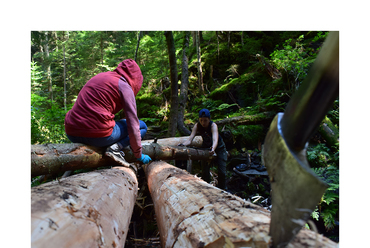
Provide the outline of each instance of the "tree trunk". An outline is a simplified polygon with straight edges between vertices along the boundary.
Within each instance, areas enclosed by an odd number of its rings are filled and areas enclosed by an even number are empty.
[[[63,42],[63,70],[64,86],[64,110],[67,111],[67,107],[66,100],[67,96],[66,95],[66,69],[65,54],[65,46]]]
[[[139,47],[141,37],[142,33],[142,31],[140,31],[139,33],[138,31],[137,45],[134,57],[135,63],[137,60],[137,55]]]
[[[136,176],[131,169],[123,167],[114,167],[116,168],[102,170],[80,174],[43,184],[32,188],[31,191],[31,245],[33,248],[64,247],[68,248],[73,247],[79,248],[84,247],[122,247],[124,246],[132,214],[138,191],[138,184]]]
[[[48,89],[50,93],[51,105],[53,101],[53,93],[52,84],[51,69],[51,65],[49,51],[49,47],[48,43],[49,43],[48,37],[48,33],[46,30],[45,35],[45,60],[47,63],[47,77],[49,82]]]
[[[189,47],[189,38],[190,32],[185,30],[184,35],[183,53],[182,68],[182,75],[180,91],[179,103],[178,120],[178,127],[177,127],[181,135],[190,135],[191,131],[186,128],[184,124],[184,116],[186,104],[187,104],[188,90],[189,83],[188,78],[188,60],[187,51]]]
[[[49,174],[55,175],[59,173],[71,170],[94,168],[116,165],[118,164],[108,157],[104,156],[104,149],[85,145],[78,143],[68,143],[64,144],[57,144],[35,145],[31,146],[31,177]],[[210,160],[209,151],[204,149],[195,149],[187,147],[177,146],[179,143],[183,143],[188,137],[184,137],[182,138],[174,138],[172,145],[160,145],[161,142],[155,143],[143,142],[142,149],[143,153],[148,155],[154,160],[158,159],[165,160],[186,160],[190,159],[203,160]],[[130,148],[127,148],[122,151],[124,151],[126,161],[130,163],[138,162]],[[199,147],[200,141],[197,137],[192,144]]]
[[[219,34],[218,36],[219,32],[217,31],[216,31],[217,45],[217,61],[219,65]]]
[[[169,137],[174,137],[176,134],[177,127],[178,107],[178,81],[177,68],[174,39],[173,38],[172,31],[165,31],[165,35],[166,39],[168,52],[169,56],[170,71],[171,79],[171,103],[170,116],[168,134]]]
[[[155,161],[144,167],[150,193],[153,200],[162,247],[270,247],[272,241],[269,235],[270,212],[262,207],[253,204],[208,184],[199,178],[189,174],[185,171],[161,161]],[[302,229],[291,243],[286,247],[314,247],[316,243],[320,247],[339,247],[336,243],[324,237],[306,229]]]
[[[202,73],[201,58],[200,38],[200,36],[199,31],[196,31],[196,42],[197,60],[198,75],[198,79],[199,89],[202,94],[204,92],[203,77]]]

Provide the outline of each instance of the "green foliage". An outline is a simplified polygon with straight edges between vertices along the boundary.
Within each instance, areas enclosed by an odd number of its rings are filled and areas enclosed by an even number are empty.
[[[339,152],[333,153],[325,144],[321,143],[313,147],[309,147],[307,153],[307,158],[313,170],[321,179],[327,183],[329,187],[325,192],[318,206],[312,214],[312,217],[316,220],[322,219],[327,230],[333,229],[335,225],[335,221],[338,219],[339,205]]]
[[[317,167],[326,167],[332,165],[339,167],[339,152],[335,153],[332,152],[324,143],[320,143],[313,147],[308,147],[307,152],[307,159],[312,167],[316,168]]]
[[[64,129],[64,119],[66,113],[64,109],[59,107],[54,103],[48,108],[43,107],[45,101],[47,101],[45,97],[39,96],[35,94],[31,94],[31,144],[44,143],[64,143],[69,142],[65,134]]]
[[[229,128],[231,131],[237,143],[242,147],[250,147],[254,145],[252,144],[258,144],[258,140],[264,135],[263,127],[260,125],[237,125],[239,126]]]
[[[339,169],[333,165],[328,167],[322,167],[313,169],[318,176],[329,185],[328,189],[325,192],[317,209],[313,212],[312,217],[317,220],[319,219],[319,215],[323,219],[326,230],[332,230],[335,226],[335,222],[339,216]]]
[[[283,46],[283,49],[277,49],[273,52],[270,55],[272,62],[277,69],[285,71],[288,75],[292,77],[297,88],[306,76],[311,65],[314,61],[316,57],[316,53],[309,56],[303,44],[304,35],[300,35],[296,40],[290,39],[286,40]]]

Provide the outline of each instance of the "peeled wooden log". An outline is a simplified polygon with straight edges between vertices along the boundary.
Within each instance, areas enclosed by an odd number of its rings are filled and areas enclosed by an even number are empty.
[[[122,247],[124,246],[132,214],[138,191],[138,184],[136,176],[131,169],[123,167],[116,167],[111,169],[99,170],[87,173],[79,174],[37,186],[31,189],[31,246],[34,248],[64,247],[69,248],[74,247],[78,248],[85,247]]]
[[[270,212],[259,206],[246,201],[211,185],[185,171],[161,161],[155,161],[144,167],[148,183],[149,190],[154,204],[157,222],[159,229],[162,247],[270,247],[272,241],[269,235],[270,219]],[[303,228],[287,247],[314,247],[317,243],[319,247],[339,247],[336,243],[327,238]]]
[[[67,143],[65,144],[56,144],[34,145],[31,146],[31,176],[33,177],[41,175],[52,174],[71,170],[91,168],[96,168],[101,166],[105,166],[111,161],[102,156],[103,149],[76,143]]]
[[[116,165],[114,161],[108,157],[104,156],[104,149],[85,145],[78,143],[66,143],[64,144],[56,144],[34,145],[31,146],[31,176],[33,177],[48,174],[54,174],[71,170],[102,167]],[[186,160],[191,159],[206,160],[210,159],[208,151],[209,150],[195,149],[187,147],[171,146],[164,146],[162,141],[159,140],[155,143],[143,142],[142,149],[143,153],[147,154],[154,160],[158,159],[167,160]],[[137,162],[130,148],[124,148],[126,162]],[[182,139],[175,138],[174,144],[178,144],[177,141],[181,141]],[[197,137],[197,142],[199,142]]]
[[[181,137],[176,137],[166,138],[154,140],[142,140],[142,146],[147,145],[154,142],[158,143],[159,145],[163,145],[176,146],[181,143],[184,143],[187,139],[188,141],[189,136],[183,136]],[[200,148],[202,144],[203,140],[201,136],[195,136],[190,146]]]

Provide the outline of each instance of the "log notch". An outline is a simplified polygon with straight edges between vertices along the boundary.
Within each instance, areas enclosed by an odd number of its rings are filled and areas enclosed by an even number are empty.
[[[31,244],[33,248],[40,247],[74,247],[78,248],[83,247],[123,247],[125,243],[131,217],[138,191],[138,184],[136,176],[131,169],[123,167],[116,167],[111,169],[99,170],[92,172],[75,175],[70,177],[36,186],[31,189]]]
[[[202,180],[184,171],[162,161],[155,161],[144,167],[151,196],[154,203],[156,217],[159,229],[162,247],[268,247],[273,243],[269,234],[270,212],[259,206],[253,204],[206,183]],[[287,247],[313,247],[317,244],[321,247],[338,247],[337,243],[304,228]]]
[[[103,155],[105,149],[85,145],[78,143],[67,143],[63,144],[56,144],[34,145],[31,146],[31,177],[49,174],[55,174],[71,170],[101,167],[115,165],[115,162],[109,158]],[[185,147],[160,145],[166,142],[176,144],[176,145],[185,141],[187,137],[180,138],[172,138],[175,140],[166,139],[167,141],[156,140],[157,142],[142,142],[142,151],[154,160],[158,159],[167,160],[186,160],[190,159],[205,160],[209,160],[209,155],[208,150],[196,149]],[[124,148],[126,162],[137,162],[130,148]],[[192,145],[199,146],[202,137],[196,137],[196,138]]]

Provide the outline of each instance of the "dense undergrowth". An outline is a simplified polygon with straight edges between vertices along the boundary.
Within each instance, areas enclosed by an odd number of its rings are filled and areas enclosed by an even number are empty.
[[[220,120],[236,116],[257,114],[268,111],[274,113],[283,112],[291,96],[305,78],[328,32],[321,31],[303,32],[225,32],[203,31],[201,47],[205,92],[199,92],[197,73],[195,46],[189,46],[189,85],[188,98],[184,118],[185,125],[190,129],[197,120],[197,114],[200,109],[207,108],[211,111],[213,120]],[[69,142],[64,132],[64,116],[73,105],[79,90],[89,78],[99,72],[113,69],[121,60],[132,56],[136,43],[136,32],[70,32],[68,39],[62,38],[61,30],[56,37],[49,37],[51,55],[47,60],[39,48],[45,40],[42,32],[32,32],[31,93],[31,144],[56,143],[64,143]],[[156,126],[165,131],[168,127],[170,88],[168,83],[169,73],[168,57],[163,32],[144,32],[139,48],[138,61],[144,76],[143,86],[137,97],[138,116],[150,126]],[[339,225],[339,143],[329,148],[325,139],[316,134],[310,142],[307,157],[312,168],[329,186],[311,217],[322,222],[328,231]],[[235,156],[246,150],[260,152],[269,125],[236,125],[230,124],[222,127],[232,134],[233,146],[230,152]],[[181,79],[181,69],[183,32],[174,32],[179,79]],[[58,49],[63,43],[66,47],[67,83],[66,103],[64,105],[62,49]],[[339,99],[337,99],[327,116],[338,130],[339,128]],[[52,67],[53,97],[51,100],[49,86],[50,76],[47,71],[48,65]],[[37,178],[32,178],[32,186],[40,184]],[[118,113],[116,118],[121,118],[123,113]],[[101,39],[105,39],[105,43],[100,43]]]

